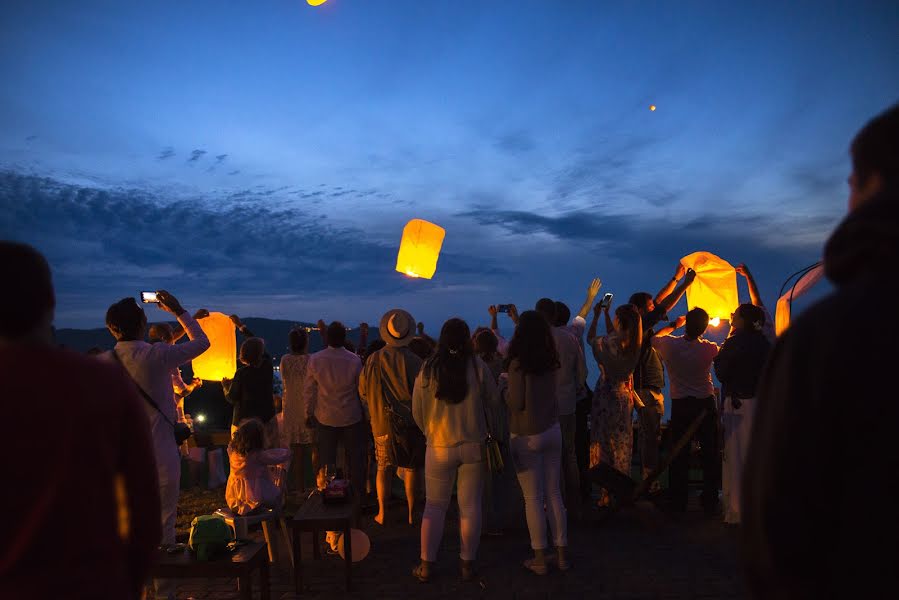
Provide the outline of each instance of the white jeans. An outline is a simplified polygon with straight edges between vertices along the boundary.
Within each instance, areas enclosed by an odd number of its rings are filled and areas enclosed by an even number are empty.
[[[168,460],[169,465],[158,465],[158,474],[160,490],[161,517],[163,534],[161,544],[174,544],[176,540],[176,524],[181,470],[180,465],[180,455],[176,455],[177,461]],[[167,579],[154,579],[155,597],[158,599],[175,600],[175,581]]]
[[[531,540],[531,545],[534,550],[542,550],[547,548],[547,533],[546,522],[548,517],[555,547],[567,546],[567,513],[562,499],[560,483],[562,440],[560,424],[556,423],[545,431],[535,435],[519,436],[512,435],[511,442],[512,455],[525,503],[526,517]]]
[[[752,421],[755,398],[743,399],[740,409],[734,409],[730,398],[726,398],[724,404],[721,417],[724,430],[724,458],[722,468],[722,482],[724,513],[724,519],[726,523],[740,523],[741,517],[740,511],[742,471],[746,460],[752,425]]]
[[[479,442],[467,442],[456,446],[447,448],[428,446],[426,451],[425,466],[426,501],[421,530],[421,560],[435,562],[443,534],[446,512],[450,502],[454,482],[458,474],[457,495],[460,514],[461,560],[475,561],[480,540],[482,521],[482,509],[481,502],[486,474],[485,445]]]

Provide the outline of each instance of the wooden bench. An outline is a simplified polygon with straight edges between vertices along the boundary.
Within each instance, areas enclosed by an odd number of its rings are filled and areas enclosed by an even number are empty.
[[[292,529],[295,589],[297,594],[302,594],[302,565],[300,541],[301,532],[307,531],[312,533],[313,557],[317,560],[321,559],[320,543],[318,537],[320,531],[341,531],[344,536],[344,549],[346,572],[345,579],[346,591],[351,590],[352,555],[352,542],[351,529],[357,515],[357,498],[355,494],[344,503],[336,504],[325,504],[320,493],[314,491],[297,511],[289,524]]]
[[[270,600],[268,552],[264,543],[250,543],[238,548],[235,552],[226,554],[219,559],[208,561],[200,561],[187,549],[171,554],[162,550],[157,551],[156,560],[151,572],[152,578],[173,579],[220,577],[237,578],[242,600],[252,600],[252,573],[258,570],[261,595],[262,600]]]

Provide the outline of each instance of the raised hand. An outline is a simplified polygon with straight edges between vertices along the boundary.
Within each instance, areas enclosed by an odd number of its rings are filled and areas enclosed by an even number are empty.
[[[685,280],[689,286],[695,279],[696,275],[696,272],[691,268],[692,269],[687,269],[685,276]]]
[[[238,315],[234,314],[232,314],[229,318],[238,329],[240,329],[243,325],[242,321],[241,320]]]
[[[679,316],[675,319],[674,324],[675,329],[678,329],[684,326],[686,322],[686,316],[684,315],[680,315],[682,316]]]
[[[202,308],[198,310],[197,310],[193,317],[196,320],[204,318],[209,317],[210,313],[209,313],[208,309]]]
[[[601,288],[602,284],[601,280],[598,278],[594,278],[588,287],[588,294],[591,299],[595,298]]]
[[[519,318],[519,314],[517,308],[514,304],[510,304],[509,307],[508,314],[511,320],[517,325]]]
[[[496,317],[498,312],[496,306],[491,304],[488,308],[488,313],[489,313],[491,317]]]
[[[741,263],[735,267],[735,269],[736,273],[744,277],[748,277],[749,271],[745,264]]]
[[[683,278],[686,272],[686,267],[682,263],[678,262],[675,273],[674,277],[677,281]]]
[[[171,294],[165,290],[159,290],[157,293],[158,303],[158,307],[163,310],[177,316],[184,312],[184,310],[177,299]]]

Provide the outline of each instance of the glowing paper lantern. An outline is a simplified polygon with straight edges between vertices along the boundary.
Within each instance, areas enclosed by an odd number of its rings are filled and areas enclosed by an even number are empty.
[[[435,273],[439,255],[445,235],[445,230],[437,225],[420,219],[413,219],[407,223],[403,230],[403,234],[397,258],[396,270],[409,276],[430,279]]]
[[[775,319],[776,336],[779,336],[788,328],[791,317],[791,307],[792,301],[803,295],[816,284],[820,281],[824,274],[824,267],[823,263],[819,263],[802,274],[799,278],[777,301]]]
[[[319,6],[325,3],[328,0],[307,0],[307,3],[312,6]]]
[[[223,378],[233,378],[236,371],[236,341],[235,326],[228,316],[218,312],[212,312],[209,316],[198,321],[210,342],[210,348],[192,361],[192,365],[194,376],[204,380],[219,381]]]
[[[693,269],[696,273],[695,281],[686,289],[688,309],[699,307],[704,309],[709,315],[711,323],[714,319],[729,320],[733,312],[739,305],[736,277],[736,272],[733,266],[726,261],[715,255],[707,252],[696,252],[681,259],[681,263],[684,267]]]
[[[649,108],[650,111],[655,111],[656,109],[656,105],[652,104],[654,105],[650,105]]]

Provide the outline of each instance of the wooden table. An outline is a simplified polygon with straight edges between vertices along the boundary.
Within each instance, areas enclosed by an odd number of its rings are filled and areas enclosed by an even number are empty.
[[[152,578],[166,578],[171,579],[186,578],[225,577],[238,579],[242,600],[252,600],[252,572],[258,570],[260,575],[260,588],[262,600],[270,600],[268,552],[264,543],[251,543],[240,547],[234,552],[212,561],[200,561],[187,549],[174,554],[170,554],[162,550],[157,551],[156,560],[151,572]]]
[[[297,511],[289,524],[292,529],[292,539],[294,559],[294,581],[297,594],[302,594],[302,566],[300,536],[302,531],[308,531],[312,533],[313,543],[313,557],[317,560],[321,559],[320,545],[318,537],[320,531],[341,531],[344,535],[344,550],[346,570],[345,580],[346,590],[350,592],[351,586],[352,556],[352,540],[351,529],[357,513],[357,499],[355,495],[342,504],[325,504],[320,493],[314,491],[311,495]]]

